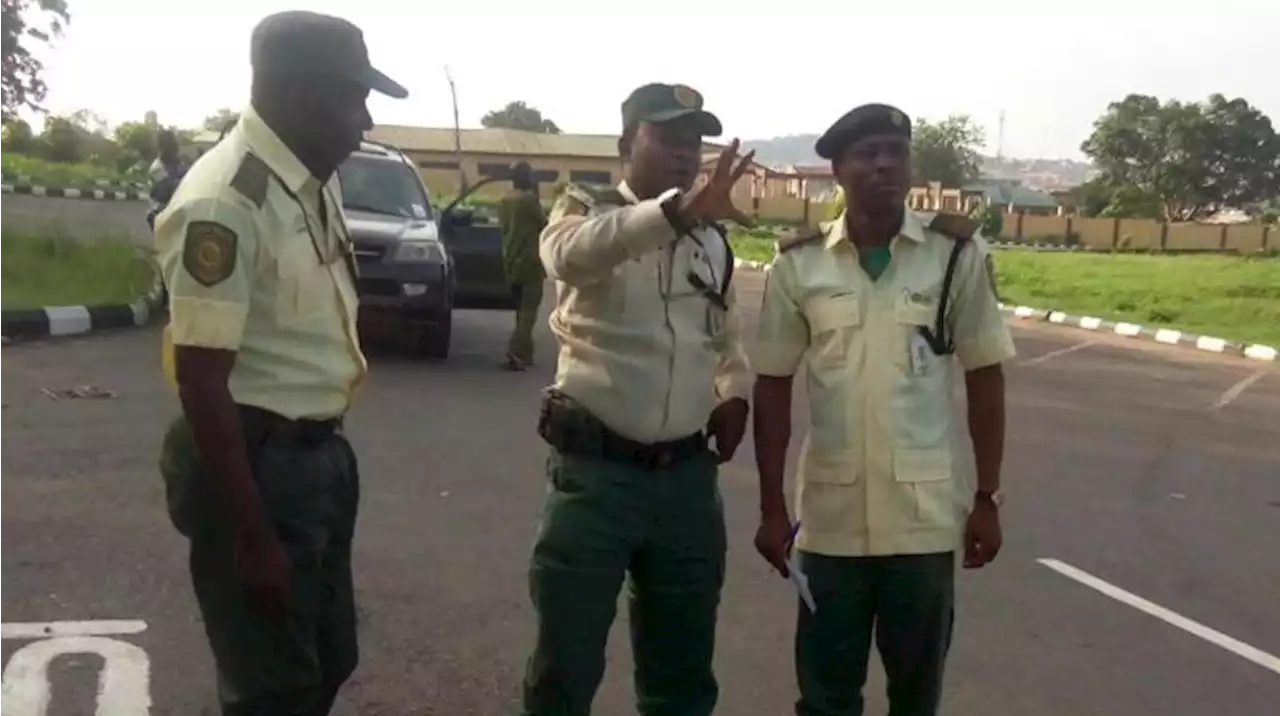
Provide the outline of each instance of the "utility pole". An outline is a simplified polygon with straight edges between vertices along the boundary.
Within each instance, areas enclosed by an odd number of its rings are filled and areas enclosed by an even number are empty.
[[[450,87],[454,120],[455,158],[458,164],[459,182],[459,196],[465,194],[468,189],[468,182],[463,163],[463,156],[461,138],[459,113],[456,90],[456,86],[447,65],[444,69]]]
[[[997,145],[997,160],[1003,160],[1003,145],[1005,121],[1005,114],[1004,110],[1001,110],[999,116],[998,142]]]

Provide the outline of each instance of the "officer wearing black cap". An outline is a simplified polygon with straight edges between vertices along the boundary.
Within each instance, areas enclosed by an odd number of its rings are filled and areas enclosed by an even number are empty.
[[[910,185],[911,123],[899,109],[875,103],[850,111],[817,140],[816,153],[829,160],[848,203],[836,221],[781,239],[766,285],[753,364],[756,371],[754,440],[761,487],[762,516],[756,549],[784,575],[793,537],[817,607],[815,612],[800,604],[796,637],[799,715],[862,714],[862,695],[873,634],[887,675],[890,714],[929,716],[937,712],[953,619],[955,553],[962,550],[964,567],[980,568],[996,557],[1002,542],[997,506],[1004,435],[1003,363],[1016,354],[989,277],[988,250],[973,221],[957,214],[918,214],[904,205]],[[798,532],[794,531],[782,487],[790,430],[792,382],[802,366],[806,375],[810,420],[797,471]],[[952,448],[954,408],[950,379],[953,359],[964,369],[977,492],[967,493],[968,471]]]
[[[265,18],[252,33],[252,100],[230,132],[194,164],[155,225],[157,248],[170,300],[170,322],[164,334],[163,362],[167,378],[181,399],[182,413],[166,434],[160,459],[173,523],[190,541],[190,573],[217,668],[222,713],[231,716],[324,716],[358,661],[351,556],[359,492],[356,458],[342,431],[342,419],[368,370],[356,333],[357,301],[354,270],[336,171],[372,124],[365,102],[370,90],[401,98],[407,91],[371,66],[360,29],[342,19],[306,12],[285,12]]]
[[[606,643],[623,580],[630,574],[629,604],[638,710],[647,716],[707,716],[717,703],[718,687],[712,669],[717,608],[724,575],[726,540],[716,465],[732,457],[745,432],[750,374],[741,345],[731,280],[732,256],[717,220],[747,221],[729,200],[732,187],[749,165],[750,156],[735,165],[737,141],[724,148],[708,181],[697,184],[704,137],[721,134],[721,122],[703,107],[702,95],[687,86],[654,83],[636,89],[623,104],[620,152],[627,163],[626,179],[615,187],[572,185],[556,203],[540,238],[541,261],[556,285],[556,305],[550,323],[560,349],[556,382],[545,396],[539,431],[550,446],[547,498],[532,557],[530,587],[537,618],[537,639],[524,681],[524,716],[587,716],[604,670]]]

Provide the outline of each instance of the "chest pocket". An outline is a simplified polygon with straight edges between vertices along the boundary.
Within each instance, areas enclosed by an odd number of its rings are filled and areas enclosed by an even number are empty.
[[[287,324],[308,321],[324,315],[331,310],[335,297],[335,289],[328,268],[321,264],[308,233],[289,233],[283,238],[277,254],[277,268],[276,317],[279,322]]]
[[[849,350],[854,334],[861,325],[861,300],[855,293],[836,296],[824,296],[813,299],[805,306],[805,316],[810,328],[810,362],[814,367],[827,368],[837,368],[845,365],[849,357]]]

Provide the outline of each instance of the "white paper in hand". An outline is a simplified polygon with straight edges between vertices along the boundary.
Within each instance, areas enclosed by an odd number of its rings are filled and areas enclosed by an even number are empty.
[[[798,592],[801,599],[812,614],[816,614],[816,604],[808,583],[808,578],[800,568],[798,558],[797,560],[794,551],[787,558],[786,563],[790,578]]]

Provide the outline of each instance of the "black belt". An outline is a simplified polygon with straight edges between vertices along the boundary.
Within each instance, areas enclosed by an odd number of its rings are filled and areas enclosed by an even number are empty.
[[[567,455],[596,458],[649,470],[664,470],[703,455],[707,453],[707,437],[701,432],[675,440],[644,444],[618,434],[570,398],[556,391],[546,391],[537,431],[550,446]]]
[[[341,417],[320,420],[312,419],[291,419],[265,409],[248,405],[239,405],[242,426],[251,444],[258,444],[268,439],[310,444],[319,444],[325,442],[341,431],[343,421]]]

